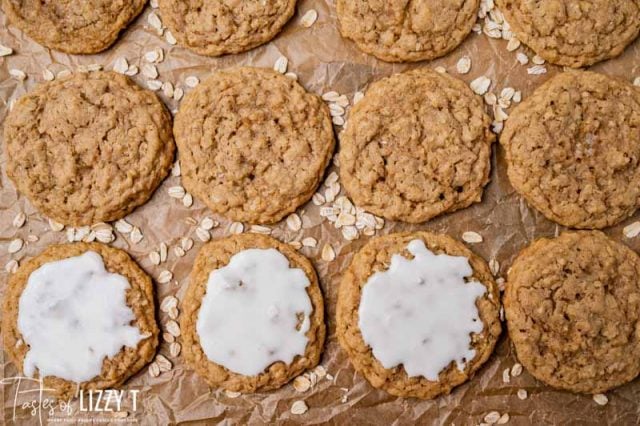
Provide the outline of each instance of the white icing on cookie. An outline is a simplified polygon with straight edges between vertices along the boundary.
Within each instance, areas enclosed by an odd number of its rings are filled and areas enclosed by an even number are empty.
[[[29,348],[23,364],[24,374],[33,378],[37,368],[40,377],[53,376],[79,383],[93,379],[101,373],[104,359],[114,357],[124,346],[135,347],[142,338],[138,328],[130,324],[136,317],[126,302],[126,290],[130,288],[128,280],[123,276],[106,271],[102,258],[97,252],[89,251],[81,255],[43,264],[31,274],[19,300],[18,329]]]
[[[289,267],[289,260],[276,249],[248,249],[234,255],[227,266],[211,272],[208,280],[206,292],[199,311],[196,326],[202,348],[209,359],[233,372],[247,376],[257,376],[272,364],[279,361],[290,364],[296,355],[304,355],[308,340],[305,334],[310,328],[311,301],[305,289],[311,284],[303,270]]]
[[[409,242],[408,251],[415,256],[410,260],[400,255],[394,255],[388,270],[373,274],[363,288],[359,311],[359,327],[364,340],[372,349],[374,355],[386,369],[390,369],[402,364],[409,377],[423,376],[431,381],[437,381],[439,373],[455,361],[459,370],[463,371],[467,362],[474,358],[476,352],[470,346],[472,333],[479,333],[484,329],[475,303],[486,291],[486,286],[476,281],[465,282],[465,277],[470,277],[473,272],[467,258],[450,256],[445,254],[436,255],[428,249],[420,239]]]

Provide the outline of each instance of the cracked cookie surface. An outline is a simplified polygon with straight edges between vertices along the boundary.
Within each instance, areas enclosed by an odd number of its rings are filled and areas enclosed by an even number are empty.
[[[334,150],[333,128],[328,108],[318,96],[307,92],[296,82],[271,70],[256,68],[236,68],[215,73],[186,97],[175,119],[174,131],[179,150],[183,181],[188,191],[199,198],[212,210],[233,220],[254,223],[275,223],[309,200],[320,183]]]
[[[2,0],[2,7],[11,22],[39,43],[49,48],[73,54],[89,54],[101,52],[113,44],[122,30],[140,14],[148,0],[59,0],[55,1],[35,0]]]
[[[181,306],[180,324],[184,358],[187,364],[206,380],[209,385],[236,392],[249,393],[280,388],[306,370],[315,367],[319,362],[324,344],[326,330],[324,320],[324,311],[323,298],[315,269],[309,260],[289,245],[264,235],[256,234],[241,234],[208,243],[199,252],[192,271],[190,283]],[[254,376],[246,376],[232,371],[208,359],[201,345],[198,333],[196,329],[199,313],[207,288],[209,277],[212,271],[220,269],[228,265],[232,257],[238,253],[250,249],[275,249],[288,259],[291,268],[298,268],[304,272],[310,283],[306,290],[314,310],[309,317],[310,327],[306,334],[308,341],[303,356],[296,356],[290,364],[279,361],[272,364],[261,374]]]
[[[181,44],[199,54],[210,56],[217,56],[243,52],[268,42],[278,34],[295,12],[296,0],[245,0],[241,1],[233,0],[160,0],[159,5],[163,20]]]
[[[341,135],[340,170],[341,182],[357,206],[387,219],[418,223],[426,221],[443,213],[461,209],[481,200],[483,189],[489,180],[491,147],[495,137],[489,128],[490,120],[480,99],[461,80],[426,69],[421,69],[391,76],[371,85],[363,99],[350,111],[348,128]]]
[[[112,72],[76,73],[67,78],[43,84],[17,101],[6,119],[4,133],[7,174],[21,192],[46,216],[67,225],[79,226],[120,219],[148,200],[169,171],[173,161],[175,147],[171,131],[171,117],[155,94],[142,89],[126,77]]]
[[[513,111],[504,128],[500,140],[506,151],[509,178],[513,186],[533,207],[541,212],[549,219],[568,227],[584,229],[597,229],[615,225],[633,214],[640,204],[640,91],[629,83],[592,72],[570,71],[556,76],[539,88]]]
[[[566,232],[556,239],[540,239],[519,254],[509,272],[504,302],[509,334],[515,346],[518,358],[527,370],[538,379],[554,387],[581,393],[602,393],[632,380],[640,373],[640,337],[638,333],[640,314],[640,259],[634,251],[597,231]]]
[[[455,387],[469,380],[475,373],[489,358],[501,333],[501,323],[499,318],[500,302],[499,290],[485,261],[476,255],[463,244],[446,235],[439,235],[426,232],[416,232],[390,235],[373,239],[357,252],[343,276],[339,291],[336,317],[338,338],[342,347],[347,353],[355,369],[364,376],[374,387],[382,389],[396,396],[431,399],[443,394],[448,394]],[[467,279],[479,281],[488,289],[485,295],[477,299],[476,304],[480,318],[484,325],[482,333],[472,335],[471,345],[476,352],[475,357],[467,362],[463,372],[453,363],[440,373],[437,381],[430,381],[421,376],[409,377],[402,365],[388,370],[376,359],[370,346],[366,345],[359,327],[359,309],[363,289],[369,279],[374,273],[387,270],[393,255],[399,254],[407,258],[412,258],[406,247],[413,240],[422,240],[428,249],[437,254],[446,254],[452,256],[465,256],[469,261],[474,274]]]
[[[97,243],[74,243],[51,246],[35,257],[28,260],[10,277],[4,298],[2,326],[5,350],[9,358],[21,372],[24,360],[30,348],[23,343],[18,323],[18,312],[20,304],[20,298],[28,283],[31,274],[45,264],[81,255],[89,251],[96,252],[101,256],[107,271],[121,275],[127,279],[130,287],[126,292],[126,303],[135,316],[135,325],[142,335],[147,335],[134,347],[125,347],[113,357],[104,359],[100,375],[88,381],[77,383],[52,376],[44,377],[44,388],[53,389],[57,397],[67,400],[74,397],[78,386],[83,390],[117,388],[154,358],[158,344],[159,329],[156,322],[153,284],[150,277],[124,251]]]
[[[412,62],[434,59],[445,55],[460,45],[469,34],[476,21],[480,0],[374,0],[338,0],[336,4],[340,30],[343,36],[354,41],[361,50],[388,62]]]
[[[577,68],[588,66],[598,62],[618,56],[640,33],[640,0],[543,0],[539,1],[521,0],[497,0],[498,5],[519,40],[525,43],[544,59],[555,64]]]

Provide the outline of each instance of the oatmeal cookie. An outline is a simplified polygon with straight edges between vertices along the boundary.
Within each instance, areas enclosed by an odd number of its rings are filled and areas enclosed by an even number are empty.
[[[446,235],[438,235],[426,232],[395,234],[374,238],[357,253],[343,276],[339,291],[337,309],[337,333],[340,344],[347,353],[355,369],[364,376],[374,387],[383,389],[396,396],[431,399],[443,394],[447,394],[455,387],[469,380],[489,358],[501,333],[501,323],[499,318],[500,302],[499,290],[485,261],[473,253],[461,243]],[[467,257],[473,273],[466,281],[475,280],[487,288],[485,294],[476,300],[479,317],[483,324],[482,332],[472,335],[471,345],[475,352],[475,356],[467,361],[463,371],[457,368],[454,362],[439,373],[437,381],[431,381],[422,376],[410,377],[402,365],[389,369],[384,367],[374,355],[371,347],[365,343],[359,324],[359,309],[363,295],[363,290],[374,273],[388,270],[392,257],[398,254],[404,257],[412,257],[406,248],[413,240],[421,240],[432,253]]]
[[[175,36],[179,43],[199,54],[210,56],[218,56],[244,52],[270,41],[279,33],[295,12],[296,0],[248,0],[240,1],[218,0],[160,0],[159,5],[163,20]]]
[[[638,331],[640,320],[640,257],[629,248],[597,231],[566,232],[556,239],[540,239],[522,251],[514,262],[509,272],[504,301],[508,330],[519,360],[534,377],[554,387],[575,392],[592,394],[605,392],[632,380],[640,374],[640,338]]]
[[[2,0],[2,7],[10,22],[39,43],[49,48],[72,54],[91,54],[100,52],[111,46],[117,39],[121,31],[129,25],[141,12],[148,0],[66,0],[62,1],[28,0]]]
[[[460,45],[469,34],[476,21],[480,0],[425,0],[408,2],[404,0],[372,1],[366,0],[337,0],[337,11],[340,31],[344,37],[353,40],[362,51],[388,62],[412,62],[434,59],[445,55]]]
[[[187,190],[202,201],[212,210],[233,220],[254,223],[275,223],[309,200],[319,185],[334,149],[333,129],[328,108],[318,96],[308,93],[296,82],[271,70],[255,68],[237,68],[217,72],[201,84],[185,98],[175,119],[174,132],[179,150],[183,181]]]
[[[387,219],[418,223],[426,221],[443,213],[461,209],[481,200],[483,189],[489,180],[491,149],[495,138],[489,127],[491,120],[485,112],[482,100],[473,93],[465,83],[453,77],[425,69],[419,69],[386,78],[370,86],[365,96],[350,112],[348,128],[341,135],[340,170],[341,182],[357,206]]]
[[[555,64],[577,68],[588,66],[620,55],[624,50],[640,33],[640,0],[543,0],[539,1],[519,0],[497,0],[497,3],[518,39],[525,43],[544,59]]]
[[[536,90],[531,96],[514,109],[506,123],[500,138],[506,152],[509,179],[516,190],[535,208],[551,220],[567,227],[583,229],[598,229],[614,225],[633,215],[640,203],[640,91],[627,82],[591,72],[571,71],[556,76]]]
[[[4,299],[2,326],[4,347],[9,359],[22,371],[26,356],[30,348],[23,338],[18,321],[21,298],[32,274],[45,264],[78,256],[90,251],[100,255],[108,272],[121,275],[128,280],[129,288],[126,292],[126,304],[133,312],[135,319],[132,324],[138,328],[142,338],[135,347],[124,347],[113,357],[104,359],[100,375],[90,380],[78,383],[53,376],[43,377],[44,387],[53,389],[57,397],[64,399],[71,398],[76,394],[77,389],[85,390],[104,389],[119,387],[129,378],[135,374],[155,356],[159,331],[155,317],[154,292],[151,279],[124,251],[97,243],[74,243],[50,246],[37,256],[22,264],[18,271],[9,278]],[[74,330],[69,330],[70,338]]]
[[[80,226],[120,219],[148,200],[169,171],[173,161],[175,148],[171,128],[171,116],[154,93],[142,89],[125,76],[111,72],[76,73],[70,77],[42,84],[16,102],[5,123],[4,136],[7,173],[21,193],[27,197],[43,214],[66,225]]]

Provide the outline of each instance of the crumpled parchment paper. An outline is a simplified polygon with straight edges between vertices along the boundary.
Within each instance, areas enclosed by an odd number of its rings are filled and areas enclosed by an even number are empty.
[[[320,275],[325,298],[329,332],[322,363],[333,379],[322,378],[309,392],[298,393],[290,384],[277,391],[232,398],[220,390],[210,390],[202,379],[184,367],[180,357],[169,357],[167,342],[159,350],[173,362],[172,370],[152,379],[146,368],[125,384],[124,390],[139,390],[136,411],[127,397],[121,410],[129,412],[126,418],[116,419],[112,413],[82,412],[78,401],[51,407],[45,394],[21,391],[38,388],[29,382],[15,383],[16,369],[2,353],[2,383],[0,387],[4,422],[18,424],[99,422],[104,423],[135,422],[146,425],[167,424],[256,424],[271,423],[294,424],[479,424],[490,411],[509,414],[511,424],[637,424],[640,420],[640,380],[608,393],[609,403],[601,407],[590,397],[552,390],[525,373],[504,383],[503,372],[517,361],[505,332],[493,356],[474,378],[448,395],[432,401],[396,398],[375,389],[353,371],[335,336],[335,303],[342,270],[368,238],[364,236],[353,242],[346,241],[334,226],[319,216],[319,207],[311,203],[303,207],[304,229],[293,233],[283,222],[274,228],[273,235],[288,242],[310,236],[319,239],[317,248],[302,248],[302,252],[312,259]],[[527,67],[519,64],[514,53],[506,50],[507,41],[491,39],[483,34],[472,34],[461,47],[438,61],[409,65],[385,64],[358,51],[353,44],[339,37],[334,1],[300,0],[297,14],[274,41],[247,53],[215,59],[196,55],[182,47],[169,45],[148,23],[149,7],[112,48],[99,55],[73,56],[47,50],[10,25],[0,12],[0,44],[13,48],[14,54],[0,59],[0,121],[6,117],[10,103],[43,81],[43,70],[48,69],[55,73],[97,63],[109,71],[119,58],[125,57],[130,65],[142,66],[144,53],[161,47],[166,59],[157,65],[161,79],[189,91],[184,79],[191,75],[204,79],[212,70],[240,65],[271,67],[281,54],[289,59],[289,68],[307,89],[320,94],[333,90],[353,98],[354,92],[366,90],[367,85],[383,76],[415,67],[445,67],[450,73],[468,82],[484,74],[492,80],[491,90],[498,95],[504,86],[521,90],[524,96],[562,69],[547,64],[548,74],[533,76],[527,74]],[[379,234],[421,229],[447,233],[459,239],[464,231],[480,232],[485,241],[470,247],[487,260],[498,259],[503,276],[517,252],[537,237],[550,236],[563,231],[527,206],[507,182],[503,149],[496,146],[493,161],[492,181],[487,188],[482,203],[418,226],[388,222]],[[221,223],[212,232],[213,239],[229,235],[230,221],[212,214],[197,200],[190,209],[167,194],[168,188],[179,184],[179,177],[168,178],[148,203],[126,218],[141,230],[145,238],[135,245],[130,236],[118,233],[113,245],[127,250],[151,276],[157,279],[162,269],[170,270],[175,275],[170,284],[156,284],[158,302],[171,293],[181,297],[188,283],[191,265],[202,242],[196,237],[193,222],[209,216]],[[20,261],[40,253],[48,244],[66,242],[66,233],[50,231],[47,221],[15,189],[5,176],[3,157],[0,196],[0,296],[4,291],[8,275],[3,266],[13,259]],[[640,41],[635,42],[621,57],[596,66],[592,69],[631,80],[640,74]],[[640,218],[640,214],[606,233],[640,251],[640,238],[625,239],[622,228]],[[147,255],[163,241],[169,245],[168,261],[155,267]],[[177,257],[172,250],[185,237],[194,238],[195,246],[183,257]],[[8,254],[8,245],[16,237],[28,241],[29,235],[39,237],[15,254]],[[300,17],[311,8],[318,10],[319,20],[309,29],[300,25]],[[472,71],[464,76],[456,73],[456,62],[467,54],[472,60]],[[321,248],[329,242],[339,255],[333,263],[321,260]],[[300,416],[289,412],[295,400],[304,400],[310,409]],[[21,211],[27,214],[27,223],[19,229],[12,225],[14,217]],[[22,82],[10,75],[11,68],[23,70],[29,78]],[[171,110],[176,110],[180,103],[161,95]],[[519,389],[527,390],[528,398],[521,400],[516,396]],[[132,77],[143,86],[147,80],[141,73]],[[158,320],[165,325],[168,316],[161,312]],[[524,47],[519,49],[532,57],[533,53]]]

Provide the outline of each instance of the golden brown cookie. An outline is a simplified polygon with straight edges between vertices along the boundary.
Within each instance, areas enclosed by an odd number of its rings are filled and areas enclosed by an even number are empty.
[[[180,320],[184,356],[187,363],[213,387],[220,387],[227,390],[248,393],[279,388],[306,370],[315,367],[319,362],[325,339],[325,332],[323,299],[315,270],[309,260],[287,244],[282,243],[270,237],[258,234],[242,234],[209,243],[202,248],[197,257],[190,277],[190,283],[182,305]],[[289,260],[291,268],[302,269],[310,283],[306,290],[312,305],[313,310],[310,316],[310,327],[306,334],[308,341],[304,356],[296,356],[292,363],[277,362],[271,365],[261,374],[254,376],[247,376],[233,372],[209,359],[202,348],[196,326],[203,299],[207,291],[207,284],[211,272],[227,266],[234,255],[247,249],[276,249]]]
[[[584,229],[597,229],[614,225],[633,215],[640,203],[640,91],[629,83],[592,72],[572,71],[560,74],[543,85],[513,111],[504,128],[500,140],[506,151],[509,179],[516,190],[535,208],[551,220],[568,227]]]
[[[640,372],[640,336],[637,331],[640,318],[640,257],[629,248],[597,231],[566,232],[556,239],[540,239],[522,251],[514,262],[509,272],[504,302],[509,334],[521,363],[536,378],[554,387],[580,393],[601,393],[633,380]]]
[[[169,171],[172,164],[175,150],[171,129],[171,117],[155,94],[142,89],[126,77],[112,72],[77,73],[69,77],[42,84],[16,102],[5,123],[4,135],[7,172],[19,191],[29,199],[43,214],[64,224],[78,226],[120,219],[148,200]]]
[[[539,1],[517,0],[497,0],[497,3],[518,39],[528,45],[540,56],[551,63],[577,68],[588,66],[598,62],[618,56],[640,33],[640,1],[636,0],[543,0]]]
[[[371,1],[366,0],[338,0],[336,5],[340,31],[343,37],[353,40],[362,51],[388,62],[412,62],[434,59],[445,55],[460,45],[469,34],[476,21],[480,0],[425,0],[410,2],[403,0]]]
[[[341,134],[340,169],[341,182],[357,206],[388,219],[417,223],[423,222],[441,214],[461,209],[481,200],[484,186],[489,182],[491,148],[495,137],[489,128],[491,120],[484,110],[483,102],[461,80],[426,69],[419,69],[386,78],[371,85],[365,96],[350,112],[348,128]]]
[[[337,308],[337,333],[340,344],[347,353],[355,369],[364,376],[374,387],[383,389],[396,396],[431,399],[443,394],[447,394],[455,387],[469,380],[490,356],[501,332],[501,325],[499,317],[500,303],[499,290],[485,261],[473,253],[461,243],[446,235],[438,235],[425,232],[416,232],[390,235],[372,239],[355,256],[343,276],[339,292]],[[409,377],[403,366],[387,369],[376,359],[370,346],[365,343],[359,325],[359,308],[364,288],[370,278],[374,273],[388,270],[392,256],[398,254],[407,258],[412,258],[406,247],[414,240],[422,240],[428,249],[437,254],[467,257],[474,274],[468,279],[480,282],[487,290],[484,296],[475,301],[484,329],[480,334],[472,334],[472,346],[476,353],[475,357],[467,361],[464,371],[460,371],[453,362],[439,374],[438,381],[430,381],[421,376]]]
[[[199,54],[210,56],[218,56],[244,52],[266,43],[273,39],[295,13],[296,0],[246,0],[240,1],[218,0],[160,0],[159,5],[163,20],[175,36],[179,43]]]
[[[216,72],[186,97],[175,119],[174,132],[179,150],[183,181],[188,191],[199,198],[212,210],[233,220],[255,223],[275,223],[309,200],[320,183],[333,152],[335,142],[329,109],[318,96],[308,93],[295,81],[268,69],[250,68],[237,68]]]
[[[74,54],[91,54],[100,52],[111,46],[116,40],[120,32],[141,13],[148,0],[71,0],[57,1],[35,0],[2,0],[2,7],[12,24],[42,45],[52,49]]]
[[[134,324],[143,336],[135,348],[125,347],[114,357],[104,359],[101,375],[83,383],[77,383],[49,375],[43,379],[45,388],[54,389],[56,396],[63,399],[72,398],[76,393],[77,389],[86,390],[116,388],[120,386],[129,378],[135,374],[155,356],[159,332],[155,317],[154,291],[151,279],[124,251],[97,243],[74,243],[49,246],[45,251],[21,265],[17,272],[10,277],[4,298],[2,325],[4,348],[10,360],[23,372],[23,364],[29,348],[19,330],[18,319],[20,298],[32,273],[47,263],[82,255],[88,251],[96,252],[101,256],[107,271],[124,276],[128,280],[130,288],[126,292],[126,303],[136,316]],[[70,338],[74,330],[69,330]]]

